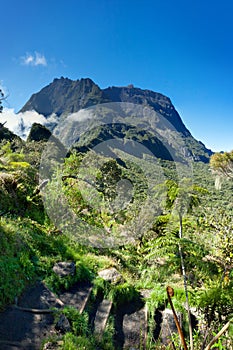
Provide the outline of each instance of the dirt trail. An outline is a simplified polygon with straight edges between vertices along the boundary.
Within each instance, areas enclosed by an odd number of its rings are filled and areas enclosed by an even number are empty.
[[[54,320],[53,313],[48,309],[55,308],[60,308],[66,305],[70,305],[76,307],[82,312],[86,304],[91,291],[91,285],[86,283],[79,283],[70,288],[70,290],[59,294],[58,298],[47,288],[43,282],[39,282],[27,289],[19,299],[16,306],[14,305],[7,307],[7,309],[0,313],[0,350],[37,350],[41,349],[43,341],[51,335],[55,333],[54,326]]]
[[[43,342],[51,335],[57,334],[55,330],[53,313],[48,311],[52,308],[61,308],[65,305],[72,305],[82,312],[87,302],[91,292],[92,287],[90,284],[82,283],[77,284],[70,288],[70,290],[62,293],[57,297],[45,286],[43,282],[39,282],[27,289],[19,299],[16,308],[13,304],[0,313],[0,350],[41,350]],[[118,349],[130,348],[133,346],[134,349],[145,348],[144,344],[147,324],[146,319],[144,304],[142,300],[135,303],[130,303],[118,308],[114,310],[115,328],[114,341]],[[101,335],[103,332],[103,313],[100,314],[102,302],[97,300],[98,303],[95,315],[91,317],[95,320],[95,329],[101,329]],[[113,303],[108,301],[107,315],[104,316],[104,326],[107,321],[112,304]],[[30,312],[35,309],[36,312]],[[40,310],[44,310],[43,314]]]
[[[7,307],[7,309],[0,313],[0,350],[39,350],[44,339],[49,336],[52,329],[53,319],[53,315],[49,313],[44,313],[38,314],[21,310],[16,308],[15,309],[14,305]],[[28,288],[18,301],[18,306],[23,308],[44,309],[48,309],[52,307],[60,308],[61,306],[57,301],[55,296],[42,282],[38,282],[35,286]]]

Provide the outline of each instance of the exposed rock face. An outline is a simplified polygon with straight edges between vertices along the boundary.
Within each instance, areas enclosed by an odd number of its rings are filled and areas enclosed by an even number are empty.
[[[104,96],[103,92],[92,80],[88,78],[74,81],[67,78],[63,78],[58,79],[54,79],[52,83],[42,89],[39,93],[33,94],[29,100],[21,110],[20,112],[26,112],[24,111],[34,110],[43,115],[48,116],[55,112],[56,115],[60,115],[64,113],[68,114],[73,113],[78,111],[82,108],[86,108],[95,104],[100,103],[108,102]]]
[[[128,102],[152,107],[155,111],[160,113],[167,119],[168,119],[171,124],[173,124],[177,131],[181,132],[185,136],[190,136],[190,133],[183,123],[179,115],[175,109],[169,98],[159,93],[149,90],[144,90],[130,86],[126,87],[110,87],[103,90],[104,94],[110,101],[117,102]]]
[[[50,84],[42,89],[39,93],[33,94],[29,100],[19,112],[34,110],[43,115],[48,116],[54,113],[57,115],[74,113],[78,111],[82,108],[86,108],[93,105],[108,102],[127,102],[152,107],[155,111],[160,113],[172,123],[175,126],[176,130],[187,136],[191,135],[183,123],[179,115],[175,109],[169,98],[159,93],[149,90],[145,90],[131,86],[125,87],[111,87],[101,90],[92,80],[88,78],[75,81],[63,77],[59,79],[56,79]]]
[[[113,103],[117,102],[130,103],[149,108],[160,115],[168,121],[184,141],[185,145],[185,149],[180,151],[186,156],[196,161],[201,161],[208,162],[210,155],[213,153],[205,147],[202,143],[193,138],[191,134],[182,121],[182,120],[169,98],[159,93],[153,91],[137,88],[132,85],[125,87],[109,87],[103,90],[89,78],[74,81],[67,78],[63,78],[57,79],[37,93],[32,95],[28,102],[24,106],[20,112],[34,110],[48,118],[48,125],[46,125],[52,132],[60,120],[73,113],[85,108],[105,103]],[[171,139],[172,129],[167,131],[166,138]],[[137,127],[143,131],[143,126],[139,123]],[[170,159],[167,157],[164,158],[164,152],[159,157],[163,159]],[[182,145],[177,143],[176,148],[182,148]],[[158,144],[150,146],[154,149]],[[55,118],[49,118],[54,114]]]

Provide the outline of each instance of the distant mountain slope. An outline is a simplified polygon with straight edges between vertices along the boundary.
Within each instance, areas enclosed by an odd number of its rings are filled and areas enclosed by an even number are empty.
[[[48,116],[54,113],[59,116],[64,113],[68,115],[68,114],[76,112],[83,108],[86,108],[93,105],[106,102],[110,102],[104,96],[103,92],[92,80],[88,78],[75,81],[63,77],[59,79],[55,79],[52,83],[42,89],[40,92],[33,94],[29,100],[20,111],[21,112],[29,111],[30,110],[34,110],[43,115]]]
[[[124,143],[118,142],[113,143],[109,145],[105,143],[105,147],[104,154],[109,157],[118,158],[112,149],[115,144],[117,149],[138,157],[143,159],[143,154],[153,155],[158,158],[171,161],[174,159],[164,144],[158,138],[146,131],[140,129],[133,126],[118,123],[116,124],[114,123],[95,128],[94,135],[91,131],[84,134],[80,139],[78,143],[72,146],[79,151],[84,152],[97,146],[103,142],[114,139],[117,140],[128,139]],[[140,150],[137,146],[137,144],[141,144],[143,146]]]
[[[185,126],[182,121],[178,113],[175,109],[169,98],[159,93],[153,91],[147,90],[143,90],[139,88],[136,88],[131,85],[127,87],[110,87],[103,90],[104,95],[107,99],[113,102],[128,102],[136,104],[145,105],[152,107],[155,111],[159,113],[164,117],[169,120],[170,123],[175,127],[177,131],[182,133],[185,136],[191,136],[190,132]]]
[[[185,145],[185,151],[183,151],[183,155],[198,161],[208,162],[210,155],[213,153],[205,147],[204,144],[196,140],[185,126],[181,118],[169,98],[159,93],[153,91],[137,88],[132,85],[125,87],[109,87],[103,90],[89,78],[82,79],[74,81],[67,78],[62,77],[59,79],[55,79],[52,83],[45,87],[39,92],[32,95],[28,102],[23,107],[20,112],[34,110],[46,117],[48,121],[46,125],[51,131],[55,129],[57,124],[66,117],[71,114],[95,105],[99,105],[105,103],[128,103],[146,107],[153,111],[169,122],[167,125],[168,130],[162,132],[162,142],[169,144],[170,140],[169,129],[171,135],[175,130],[179,137]],[[150,150],[158,144],[151,140],[151,144],[146,143]],[[175,142],[172,147],[176,149],[180,147],[179,142]],[[139,130],[143,129],[143,125],[138,122]],[[54,118],[50,118],[51,115],[56,115],[56,120],[54,123]],[[152,152],[158,155],[158,149]],[[129,121],[129,114],[125,120]],[[89,140],[89,145],[94,143]],[[165,155],[162,151],[161,158]],[[103,115],[103,119],[106,119],[106,115]],[[103,132],[102,131],[101,135],[107,134]],[[164,129],[164,124],[160,129]]]

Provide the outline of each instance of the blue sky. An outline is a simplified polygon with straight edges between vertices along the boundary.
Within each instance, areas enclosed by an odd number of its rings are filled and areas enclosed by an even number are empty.
[[[205,143],[207,147],[216,151],[233,149],[232,129],[233,125],[233,0],[214,1],[204,0],[68,0],[8,0],[1,3],[1,26],[0,83],[9,95],[4,107],[13,108],[17,111],[23,106],[32,94],[51,82],[54,78],[63,76],[72,79],[79,79],[83,77],[90,77],[102,88],[114,85],[121,86],[132,84],[138,87],[150,89],[169,96],[193,136]]]

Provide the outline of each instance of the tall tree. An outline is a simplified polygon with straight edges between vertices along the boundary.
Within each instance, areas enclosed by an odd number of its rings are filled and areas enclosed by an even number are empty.
[[[183,227],[183,218],[185,214],[191,212],[193,208],[197,206],[200,202],[200,194],[206,193],[206,190],[200,187],[193,184],[191,179],[184,178],[179,184],[172,180],[167,180],[165,183],[167,187],[167,192],[166,207],[174,211],[178,214],[179,222],[179,235],[180,241],[179,246],[179,253],[181,262],[181,266],[184,284],[184,288],[185,292],[189,323],[189,331],[190,345],[190,349],[193,350],[193,338],[192,331],[191,314],[190,310],[188,293],[187,282],[187,278],[185,268],[185,264],[184,257],[182,249]]]
[[[219,175],[217,176],[222,176],[226,177],[233,178],[233,150],[229,152],[220,153],[216,153],[211,156],[210,163],[211,168],[215,174]]]

